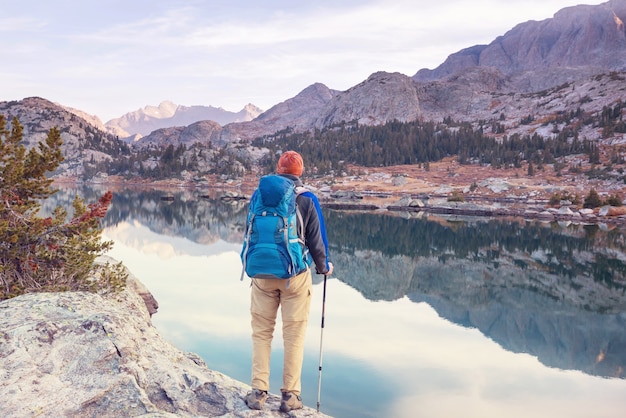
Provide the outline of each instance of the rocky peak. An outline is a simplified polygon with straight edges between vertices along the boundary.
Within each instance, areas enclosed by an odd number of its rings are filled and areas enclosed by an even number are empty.
[[[294,97],[278,104],[274,106],[259,116],[256,121],[265,123],[269,122],[278,123],[283,126],[306,125],[311,126],[314,116],[310,116],[316,113],[338,93],[330,89],[322,83],[314,83],[303,90]]]
[[[371,125],[381,124],[394,119],[404,122],[416,120],[420,115],[419,99],[417,94],[416,87],[411,78],[399,73],[378,72],[371,75],[368,79],[344,92],[338,94],[325,105],[315,123],[315,127],[322,128],[341,122],[357,120],[360,124]]]
[[[154,131],[148,135],[134,141],[133,144],[137,147],[141,148],[151,146],[155,146],[164,148],[171,144],[176,147],[182,144],[189,145],[196,143],[207,144],[210,142],[216,143],[219,139],[222,128],[218,123],[209,120],[205,120],[193,123],[185,127],[175,127],[161,128]]]
[[[446,61],[434,70],[422,69],[414,75],[414,80],[423,81],[439,79],[462,72],[473,66],[490,67],[497,69],[507,76],[513,76],[528,72],[542,71],[559,68],[578,68],[581,74],[604,72],[611,70],[622,71],[626,69],[626,34],[623,22],[626,20],[626,0],[612,0],[596,6],[582,5],[565,8],[556,13],[553,18],[540,21],[529,21],[518,25],[488,45],[477,45],[450,55]],[[562,79],[554,79],[555,86],[571,79],[571,71],[565,71]],[[543,77],[538,72],[534,77]],[[531,85],[538,83],[527,83]]]
[[[247,118],[242,121],[251,120],[252,120],[259,116],[263,111],[262,109],[251,103],[246,104],[244,108],[239,112],[249,116]]]
[[[133,115],[141,119],[143,113],[144,117],[147,116],[158,118],[160,119],[172,117],[176,112],[178,110],[179,106],[174,103],[170,101],[163,101],[157,106],[148,106],[144,107],[143,112],[140,110],[129,115]]]
[[[82,172],[83,161],[90,158],[93,154],[95,161],[111,157],[101,152],[104,150],[119,149],[119,141],[113,136],[98,129],[75,112],[71,112],[61,106],[39,97],[30,97],[19,101],[0,102],[0,111],[9,121],[15,116],[24,128],[23,135],[23,144],[28,148],[35,146],[45,140],[51,128],[55,127],[59,128],[63,142],[62,148],[64,156],[64,160],[54,174],[62,173],[66,175],[76,175]]]
[[[265,135],[270,135],[285,129],[290,129],[301,131],[312,129],[316,118],[321,110],[338,92],[320,83],[315,83],[302,90],[299,94],[272,107],[250,122],[234,123],[224,126],[222,137],[224,143],[241,139],[248,140]]]
[[[69,112],[70,112],[90,123],[90,124],[94,126],[98,129],[104,132],[107,130],[104,124],[98,116],[90,114],[81,110],[69,107],[56,103],[56,105],[62,107]]]

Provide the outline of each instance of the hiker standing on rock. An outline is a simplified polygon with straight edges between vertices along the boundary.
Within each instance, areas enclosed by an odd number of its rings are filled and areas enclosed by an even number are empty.
[[[312,294],[312,274],[309,265],[314,262],[317,274],[331,275],[334,265],[329,261],[328,246],[324,222],[319,201],[313,193],[305,189],[300,179],[305,167],[300,154],[294,151],[287,151],[281,155],[277,165],[276,175],[264,176],[251,199],[244,244],[241,255],[245,273],[251,278],[251,321],[253,346],[252,361],[252,390],[244,399],[250,409],[262,409],[268,396],[270,369],[271,344],[279,305],[281,309],[284,351],[282,394],[280,409],[283,413],[302,408],[301,391],[301,375],[304,352],[304,342]]]

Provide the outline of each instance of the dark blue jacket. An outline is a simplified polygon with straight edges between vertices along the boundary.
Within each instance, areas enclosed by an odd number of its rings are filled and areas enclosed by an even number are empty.
[[[326,274],[329,270],[329,264],[330,260],[324,219],[318,199],[312,192],[307,190],[303,192],[299,192],[296,201],[299,210],[301,214],[304,226],[305,240],[305,244],[309,251],[316,267],[317,274]],[[293,180],[297,188],[304,188],[302,181],[296,176],[288,174],[279,174]]]

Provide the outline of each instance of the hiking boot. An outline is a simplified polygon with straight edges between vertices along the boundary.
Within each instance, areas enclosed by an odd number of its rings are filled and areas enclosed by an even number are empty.
[[[246,395],[244,399],[245,403],[250,409],[261,410],[268,396],[267,391],[263,391],[258,389],[254,389]]]
[[[300,396],[294,394],[290,392],[282,392],[282,396],[280,408],[280,411],[285,413],[294,410],[303,408],[303,404]]]

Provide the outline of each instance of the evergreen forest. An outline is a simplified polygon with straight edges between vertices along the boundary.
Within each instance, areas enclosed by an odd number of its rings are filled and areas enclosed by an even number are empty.
[[[269,155],[261,164],[266,171],[273,170],[279,151],[290,149],[299,151],[319,175],[344,170],[351,164],[368,167],[414,164],[423,164],[427,168],[429,163],[453,156],[462,164],[473,164],[490,165],[495,168],[521,167],[522,162],[527,162],[539,167],[545,164],[553,164],[563,157],[574,154],[588,154],[590,163],[599,163],[599,150],[595,142],[579,137],[580,126],[591,125],[601,128],[603,137],[626,132],[626,127],[622,119],[623,102],[619,102],[614,107],[607,107],[598,115],[587,115],[580,111],[558,114],[550,122],[556,125],[549,138],[536,133],[532,135],[503,135],[504,129],[499,121],[479,122],[477,127],[467,122],[456,122],[448,117],[442,123],[414,121],[405,123],[397,121],[391,121],[379,126],[360,125],[355,121],[342,123],[327,129],[312,132],[296,133],[288,130],[253,140],[252,145],[271,149]],[[533,117],[529,116],[520,120],[520,124],[529,124]]]

